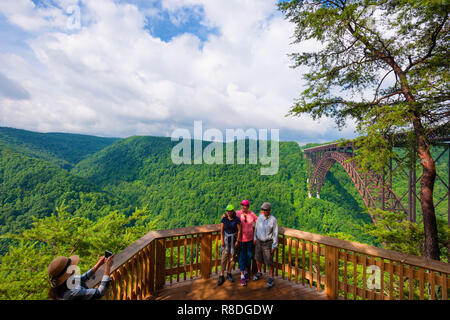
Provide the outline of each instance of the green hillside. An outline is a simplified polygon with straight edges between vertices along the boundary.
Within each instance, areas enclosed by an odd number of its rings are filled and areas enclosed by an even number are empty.
[[[228,202],[238,206],[241,199],[249,199],[253,205],[252,209],[257,211],[260,204],[265,201],[271,202],[274,208],[274,213],[284,226],[324,233],[343,232],[354,236],[361,241],[372,241],[356,226],[370,222],[357,192],[343,169],[336,166],[331,170],[329,179],[324,186],[322,199],[307,199],[306,182],[306,167],[299,146],[293,142],[280,142],[280,166],[278,174],[271,176],[260,176],[260,165],[173,165],[170,157],[171,149],[176,143],[171,142],[169,138],[147,137],[134,137],[118,141],[96,154],[80,162],[71,172],[75,175],[86,178],[93,183],[101,186],[104,190],[118,198],[123,205],[149,206],[150,210],[161,217],[161,228],[171,228],[203,224],[216,223]],[[337,201],[343,197],[349,201]]]
[[[100,216],[99,212],[104,212],[115,205],[116,201],[100,189],[85,179],[72,175],[67,171],[82,159],[91,154],[118,140],[114,138],[101,138],[92,136],[56,133],[38,133],[22,130],[0,127],[0,235],[11,232],[16,233],[30,227],[33,218],[42,218],[56,212],[56,206],[65,201],[68,210],[73,214],[79,214],[87,217],[92,216]],[[0,253],[6,252],[11,241],[0,238]]]
[[[119,139],[57,133],[45,134],[0,127],[0,233],[17,232],[29,227],[32,217],[40,218],[55,213],[56,206],[65,201],[68,212],[95,219],[113,208],[129,216],[137,206],[141,208],[147,206],[154,215],[160,217],[159,229],[212,223],[216,223],[228,202],[237,205],[242,198],[249,199],[253,205],[251,209],[257,211],[258,205],[264,201],[272,202],[276,216],[284,226],[325,234],[335,234],[342,233],[358,241],[375,244],[374,239],[363,232],[360,227],[371,222],[358,192],[342,167],[335,163],[327,176],[321,192],[321,199],[308,199],[306,182],[307,168],[299,146],[293,142],[280,142],[280,166],[278,174],[271,176],[260,176],[260,165],[173,165],[170,156],[172,148],[178,143],[162,137],[134,137]],[[437,164],[439,174],[445,178],[447,171],[448,155],[443,155]],[[395,189],[402,191],[407,187],[406,182],[399,178],[394,180]],[[446,199],[437,209],[438,216],[445,218]],[[444,193],[442,184],[436,183],[436,199]],[[249,140],[245,142],[247,153]],[[441,150],[437,149],[432,152],[436,154]]]
[[[34,157],[46,160],[54,163],[65,169],[69,169],[87,156],[101,150],[118,139],[116,138],[105,138],[85,135],[62,133],[40,133],[17,129],[4,127],[0,127],[0,147],[9,147],[28,155]]]

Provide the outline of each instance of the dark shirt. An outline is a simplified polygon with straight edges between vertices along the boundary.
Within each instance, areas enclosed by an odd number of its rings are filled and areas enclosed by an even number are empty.
[[[225,224],[224,225],[224,231],[225,233],[230,234],[236,233],[238,232],[238,228],[237,225],[242,223],[241,222],[240,219],[236,216],[231,220],[227,217],[222,218],[221,223]]]

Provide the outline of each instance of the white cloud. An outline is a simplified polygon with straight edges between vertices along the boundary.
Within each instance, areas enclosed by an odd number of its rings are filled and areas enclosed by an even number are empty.
[[[134,4],[117,3],[111,0],[82,1],[82,21],[88,21],[78,32],[68,32],[65,28],[67,17],[62,10],[55,8],[36,8],[31,1],[14,1],[15,5],[0,5],[0,10],[13,24],[36,33],[29,43],[38,62],[29,61],[13,53],[0,56],[0,71],[13,81],[20,83],[30,96],[28,100],[16,101],[0,96],[0,124],[41,131],[65,131],[114,136],[126,136],[136,134],[169,135],[174,128],[182,126],[191,129],[194,120],[204,120],[204,127],[229,128],[281,128],[281,137],[285,131],[291,136],[306,137],[310,140],[334,139],[338,134],[331,119],[325,119],[318,123],[305,116],[300,118],[285,117],[294,100],[302,90],[301,69],[291,69],[287,53],[299,50],[311,50],[316,44],[312,42],[296,46],[290,45],[293,27],[276,9],[276,1],[252,1],[164,0],[161,6],[175,16],[172,18],[181,23],[186,18],[179,14],[193,6],[204,8],[203,24],[218,29],[218,34],[211,34],[204,43],[194,35],[186,33],[166,42],[149,34],[145,27],[146,14],[156,15],[154,9],[140,9]],[[61,1],[59,7],[64,9],[74,1]],[[341,134],[351,136],[354,125]]]

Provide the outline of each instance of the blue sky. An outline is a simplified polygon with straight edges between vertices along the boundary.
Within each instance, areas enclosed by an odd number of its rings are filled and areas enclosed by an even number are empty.
[[[331,118],[313,122],[307,115],[300,118],[285,117],[290,107],[303,88],[302,74],[306,69],[292,69],[287,54],[300,50],[313,50],[317,44],[311,42],[294,46],[290,43],[294,28],[276,8],[277,1],[249,0],[245,1],[177,0],[131,0],[127,1],[101,0],[16,0],[0,2],[0,86],[0,126],[8,126],[44,132],[55,131],[92,134],[104,136],[159,135],[168,136],[177,128],[191,129],[194,121],[202,120],[205,128],[280,129],[281,140],[294,140],[302,143],[354,136],[352,123],[342,132],[337,131]],[[77,15],[74,6],[79,9],[79,26],[75,23]]]

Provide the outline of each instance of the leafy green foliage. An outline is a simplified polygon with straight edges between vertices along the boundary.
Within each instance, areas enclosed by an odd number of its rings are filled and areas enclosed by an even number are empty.
[[[0,275],[2,279],[0,283],[0,299],[46,299],[49,286],[47,271],[48,264],[57,256],[69,256],[75,254],[80,256],[79,266],[84,272],[94,265],[106,249],[114,252],[118,252],[135,241],[141,236],[150,230],[156,228],[156,220],[152,220],[147,208],[138,209],[128,217],[116,211],[111,212],[95,221],[82,217],[74,216],[67,212],[63,203],[62,207],[57,208],[57,214],[40,219],[35,219],[31,228],[24,231],[20,234],[11,234],[3,237],[10,238],[19,241],[18,245],[11,246],[8,253],[2,257],[0,267]]]
[[[56,205],[65,199],[70,213],[81,214],[88,217],[97,216],[101,212],[108,210],[115,206],[115,200],[85,179],[71,175],[65,170],[52,163],[39,159],[30,157],[8,148],[0,148],[0,235],[9,232],[18,232],[25,228],[29,227],[33,217],[40,218],[47,216],[55,212]],[[1,240],[0,252],[4,252],[11,241]]]
[[[384,211],[378,209],[373,211],[373,213],[377,218],[377,225],[371,224],[365,225],[363,228],[368,234],[376,237],[380,243],[383,243],[385,248],[397,251],[422,256],[424,253],[424,231],[423,222],[411,222],[404,218],[402,219],[395,213]],[[439,245],[441,260],[443,261],[447,260],[448,254],[448,246],[450,243],[450,229],[447,223],[444,219],[438,219]]]

